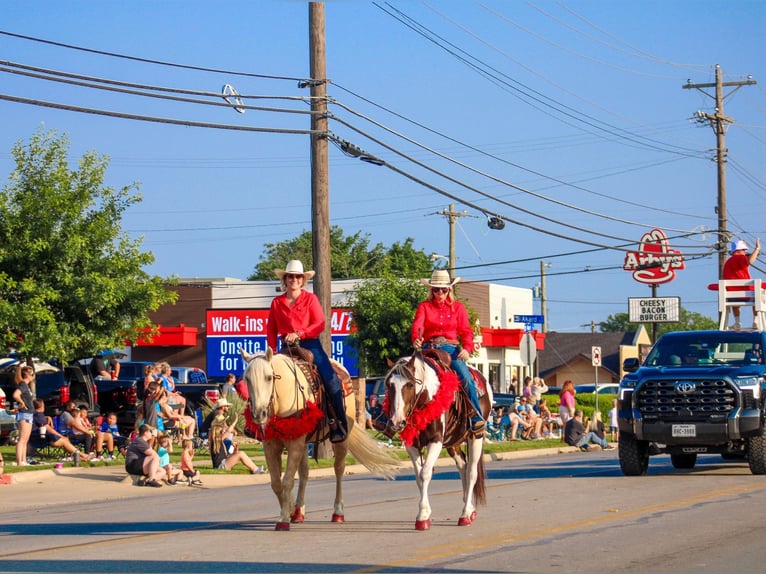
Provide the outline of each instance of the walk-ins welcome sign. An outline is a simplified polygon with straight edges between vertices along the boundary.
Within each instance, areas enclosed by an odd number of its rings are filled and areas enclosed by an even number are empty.
[[[244,371],[244,363],[240,354],[240,348],[249,353],[263,352],[267,348],[268,309],[208,309],[206,313],[206,338],[207,374],[211,377],[221,377],[233,372],[239,379]],[[331,317],[332,358],[343,364],[352,376],[358,375],[356,350],[347,344],[347,338],[351,331],[351,311],[347,309],[333,309]]]

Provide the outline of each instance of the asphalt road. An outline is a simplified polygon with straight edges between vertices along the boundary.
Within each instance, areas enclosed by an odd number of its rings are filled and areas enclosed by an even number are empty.
[[[202,487],[138,488],[121,479],[118,468],[97,479],[87,469],[66,477],[42,478],[0,489],[3,518],[0,528],[0,572],[474,572],[690,572],[762,572],[762,534],[766,525],[766,477],[751,475],[745,463],[724,461],[718,456],[703,456],[693,471],[674,470],[667,456],[653,457],[647,477],[622,477],[615,450],[497,461],[488,464],[488,501],[471,527],[456,526],[461,504],[458,475],[451,466],[440,466],[432,486],[433,527],[429,532],[414,531],[418,492],[410,469],[404,469],[397,481],[385,481],[361,472],[345,478],[346,523],[330,524],[335,481],[315,475],[308,486],[306,522],[286,532],[273,531],[279,509],[264,476],[217,476]],[[53,494],[65,484],[72,497]]]

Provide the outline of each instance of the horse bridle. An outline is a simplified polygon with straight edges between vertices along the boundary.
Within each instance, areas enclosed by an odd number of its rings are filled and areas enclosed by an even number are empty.
[[[416,388],[415,396],[410,407],[409,411],[405,413],[405,420],[408,422],[420,401],[421,396],[425,389],[424,381],[419,379],[415,376],[414,369],[411,370],[408,366],[410,359],[400,359],[393,368],[391,372],[399,375],[413,381]]]

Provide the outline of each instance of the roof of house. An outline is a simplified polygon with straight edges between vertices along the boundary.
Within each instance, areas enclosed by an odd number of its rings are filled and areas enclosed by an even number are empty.
[[[539,368],[540,376],[544,377],[564,365],[583,357],[590,361],[593,346],[601,346],[602,368],[612,373],[618,377],[620,373],[620,361],[619,346],[635,344],[636,332],[577,333],[547,332],[545,342],[545,348],[539,354]]]

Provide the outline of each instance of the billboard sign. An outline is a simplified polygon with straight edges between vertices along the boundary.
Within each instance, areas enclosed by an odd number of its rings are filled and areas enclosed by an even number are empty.
[[[629,321],[632,323],[645,323],[676,322],[680,321],[680,314],[681,304],[680,297],[675,296],[671,297],[644,297],[628,298],[629,306]]]
[[[651,285],[667,283],[675,279],[677,271],[685,268],[684,258],[681,252],[670,248],[668,238],[662,230],[655,228],[642,236],[638,246],[638,251],[627,252],[624,260],[623,269],[631,271],[635,280],[642,283]]]
[[[244,370],[244,363],[240,354],[240,348],[249,353],[264,352],[267,346],[267,335],[268,309],[207,309],[206,314],[206,370],[209,377],[222,377],[230,372],[240,377]],[[351,323],[352,315],[350,309],[332,309],[331,319],[332,358],[343,364],[352,376],[358,375],[356,350],[347,344],[347,338],[351,331]]]

